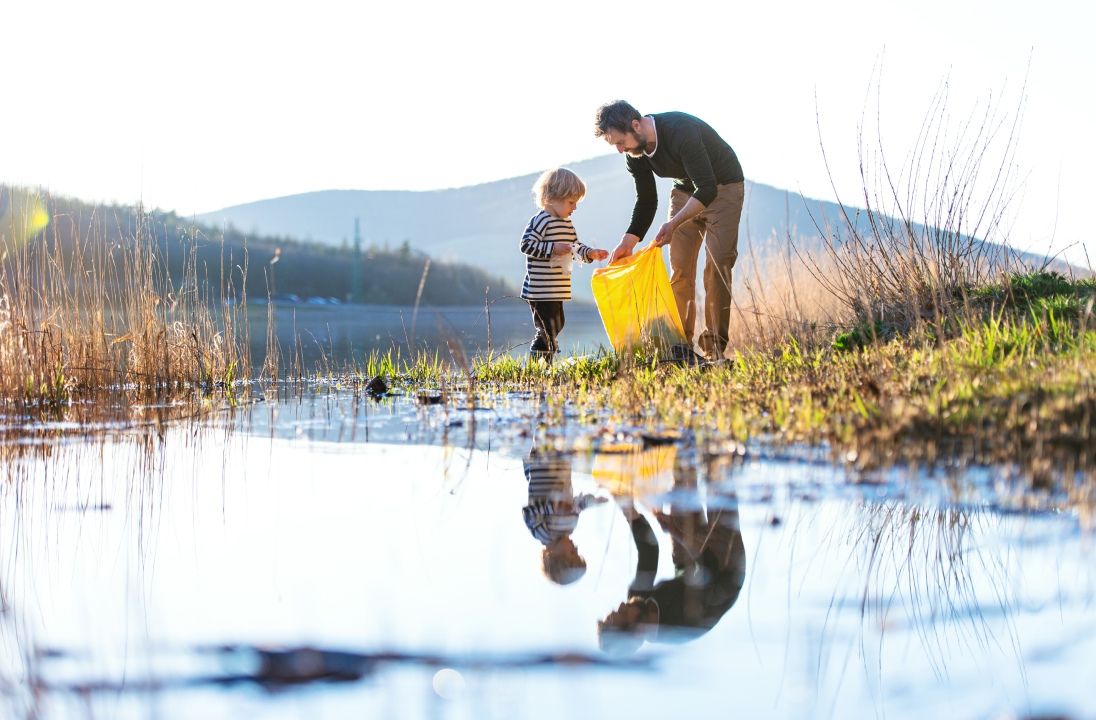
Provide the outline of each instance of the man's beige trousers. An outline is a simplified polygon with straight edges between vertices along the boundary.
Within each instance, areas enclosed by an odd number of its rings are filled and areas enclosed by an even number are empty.
[[[696,276],[699,251],[702,243],[706,249],[704,279],[704,330],[698,341],[700,349],[709,359],[723,359],[728,341],[728,330],[732,300],[732,273],[738,254],[737,250],[740,222],[744,201],[744,182],[718,186],[717,196],[703,212],[677,229],[670,244],[670,270],[671,286],[686,335],[692,341],[696,320]],[[691,196],[675,189],[671,194],[670,209],[671,218],[685,205]]]

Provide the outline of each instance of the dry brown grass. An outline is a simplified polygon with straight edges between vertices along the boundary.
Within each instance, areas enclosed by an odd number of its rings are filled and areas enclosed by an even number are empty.
[[[916,138],[898,165],[888,156],[883,138],[880,104],[877,100],[874,129],[865,110],[859,130],[858,161],[862,191],[857,201],[863,209],[846,206],[833,183],[841,213],[835,218],[812,216],[819,234],[827,240],[821,252],[802,252],[806,262],[817,267],[816,277],[861,324],[887,323],[905,331],[961,312],[967,287],[987,284],[1019,266],[1019,257],[1007,246],[1013,201],[1021,186],[1015,158],[1024,100],[1013,110],[1004,109],[1000,97],[975,105],[967,115],[956,120],[949,105],[947,78],[930,103]],[[823,157],[830,168],[823,145]]]
[[[841,302],[820,279],[833,272],[824,258],[812,264],[791,253],[788,243],[772,238],[763,252],[753,247],[748,262],[742,263],[734,279],[733,302],[729,331],[730,349],[762,350],[782,347],[791,340],[808,347],[829,341],[836,329],[848,323],[851,318]]]
[[[149,217],[139,209],[99,209],[90,218],[57,214],[50,197],[32,191],[5,191],[0,230],[0,397],[6,404],[66,400],[76,391],[92,391],[108,388],[164,388],[229,384],[251,374],[245,312],[219,302],[233,293],[218,280],[202,276],[196,262],[188,262],[182,277],[169,277]],[[43,212],[49,224],[40,229]]]

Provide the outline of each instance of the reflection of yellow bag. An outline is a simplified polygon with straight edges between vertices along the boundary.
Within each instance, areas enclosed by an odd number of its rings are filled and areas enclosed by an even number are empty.
[[[610,341],[617,352],[623,352],[637,345],[653,342],[660,346],[686,342],[685,336],[660,249],[652,245],[610,266],[595,271],[592,280],[593,294]]]
[[[673,468],[677,449],[672,445],[654,447],[641,451],[605,453],[601,452],[595,454],[592,471],[594,481],[600,486],[608,489],[614,495],[641,497],[668,491],[673,484]]]

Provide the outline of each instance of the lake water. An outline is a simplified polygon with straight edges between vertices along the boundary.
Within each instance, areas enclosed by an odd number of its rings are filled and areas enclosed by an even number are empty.
[[[590,424],[545,425],[546,409],[536,397],[511,393],[426,407],[403,396],[374,401],[331,388],[283,390],[242,406],[149,404],[101,425],[7,421],[4,428],[5,482],[0,493],[0,716],[18,718],[522,718],[685,717],[700,713],[749,718],[1015,718],[1056,713],[1096,718],[1096,584],[1091,517],[1058,496],[1017,496],[1008,472],[893,473],[861,479],[809,449],[771,451],[760,445],[697,448],[687,436],[674,443],[603,417]],[[545,544],[533,531],[571,539],[586,568],[549,579],[542,567]],[[629,597],[642,616],[628,628]]]
[[[307,371],[322,365],[324,358],[354,359],[360,362],[372,352],[400,351],[405,358],[411,348],[433,352],[440,347],[447,358],[451,343],[468,357],[486,354],[489,350],[497,354],[526,355],[534,333],[528,306],[520,299],[504,298],[493,302],[489,316],[483,306],[438,308],[361,305],[320,306],[303,304],[273,306],[275,329],[283,358],[291,358],[296,348]],[[559,337],[560,347],[567,354],[582,354],[610,344],[595,305],[571,301],[565,304],[566,324]],[[253,362],[261,367],[266,350],[267,305],[248,305],[247,316],[251,329]]]

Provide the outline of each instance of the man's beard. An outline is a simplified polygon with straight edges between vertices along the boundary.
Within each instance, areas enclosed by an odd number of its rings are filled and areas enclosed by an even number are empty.
[[[646,154],[649,147],[649,144],[645,136],[639,133],[633,132],[628,133],[633,137],[637,144],[636,148],[628,150],[627,152],[634,157],[641,157]]]

